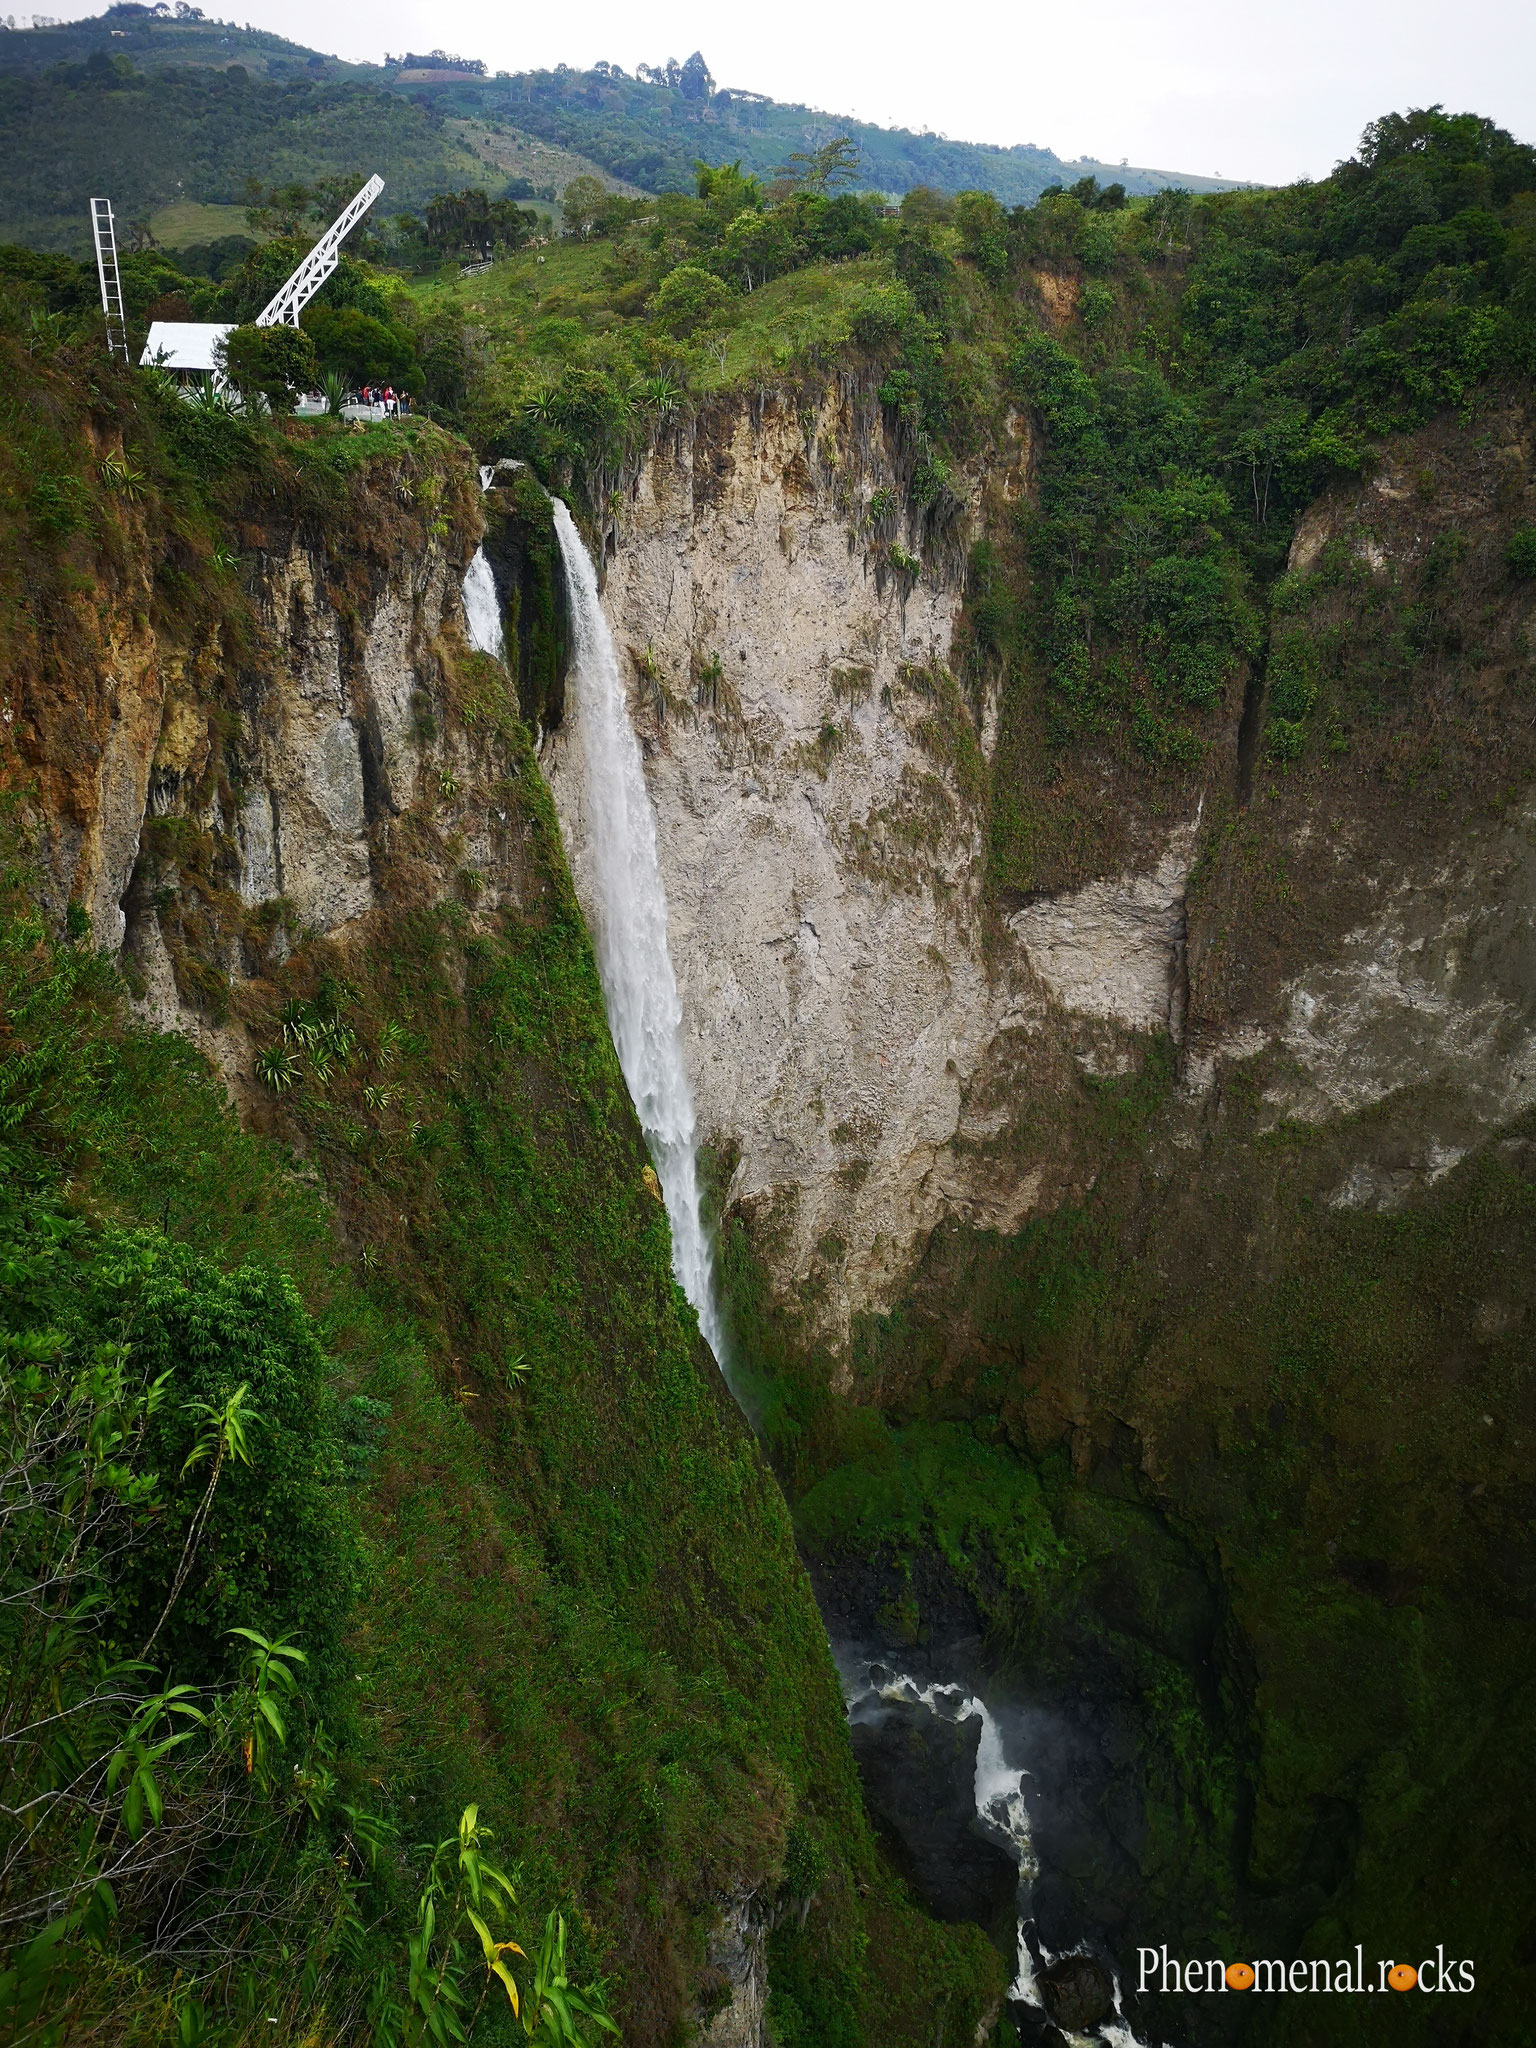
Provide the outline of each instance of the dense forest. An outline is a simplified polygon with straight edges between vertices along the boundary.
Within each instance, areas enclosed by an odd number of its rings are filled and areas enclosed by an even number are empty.
[[[1034,200],[1053,182],[1089,175],[1118,179],[1130,192],[1145,193],[1174,182],[1191,189],[1220,189],[1220,180],[1127,166],[1113,168],[1087,159],[1070,166],[1044,145],[984,146],[906,130],[890,130],[744,91],[717,88],[700,53],[684,63],[640,68],[634,77],[607,63],[585,73],[563,69],[446,83],[434,89],[434,102],[495,118],[580,152],[617,176],[654,192],[691,190],[695,159],[717,166],[731,161],[767,180],[792,156],[847,134],[861,153],[862,176],[871,187],[896,197],[919,185],[948,192],[987,189],[1006,205]]]
[[[437,191],[485,175],[480,161],[456,145],[432,112],[353,81],[306,77],[284,82],[249,75],[243,67],[188,66],[144,75],[126,57],[97,50],[83,61],[28,73],[0,67],[0,221],[6,236],[39,247],[80,253],[89,233],[85,207],[90,195],[107,193],[124,224],[145,223],[157,209],[185,198],[238,205],[251,178],[270,183],[342,174],[365,162],[385,177],[393,204],[421,206]]]

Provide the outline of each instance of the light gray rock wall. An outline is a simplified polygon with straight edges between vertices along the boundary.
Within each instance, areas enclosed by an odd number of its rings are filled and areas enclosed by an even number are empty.
[[[269,913],[266,965],[284,956],[285,933],[344,935],[401,884],[400,857],[416,862],[411,886],[437,894],[472,870],[489,906],[516,892],[496,814],[476,787],[483,764],[472,758],[462,731],[443,718],[442,635],[462,644],[461,577],[449,543],[433,538],[419,555],[407,549],[344,618],[328,585],[326,560],[297,538],[261,558],[255,592],[263,644],[241,674],[238,721],[213,708],[206,679],[176,674],[164,657],[150,661],[109,732],[99,774],[100,790],[78,847],[60,847],[76,871],[59,882],[88,903],[99,943],[124,952],[141,990],[139,1009],[156,1028],[182,1030],[204,1048],[236,1091],[250,1068],[251,1048],[238,1016],[218,1024],[179,988],[172,953],[149,895],[137,903],[130,885],[150,817],[179,817],[212,839],[214,880],[228,895],[211,916],[216,954],[233,985],[259,970],[235,910]],[[213,717],[224,719],[220,774],[209,776]]]
[[[854,490],[815,458],[855,439],[845,398],[830,390],[817,413],[743,407],[725,431],[664,438],[624,504],[602,598],[627,675],[653,802],[696,1102],[705,1139],[736,1161],[725,1199],[750,1208],[784,1289],[799,1287],[833,1346],[844,1343],[852,1314],[893,1303],[930,1231],[947,1215],[1008,1232],[1063,1191],[1063,1162],[1019,1159],[1013,1133],[1030,1088],[1020,1068],[1115,1061],[1126,1030],[1169,1027],[1192,833],[1180,833],[1154,874],[1098,884],[1083,897],[986,927],[982,906],[984,748],[996,723],[992,704],[966,698],[947,666],[961,596],[957,577],[924,572],[911,586],[884,569],[866,508],[893,471],[889,450],[871,449]],[[580,895],[591,901],[579,677],[571,680],[565,724],[542,749]]]
[[[981,794],[996,702],[965,695],[947,667],[961,597],[954,568],[905,584],[880,571],[883,541],[918,546],[909,531],[878,531],[869,507],[896,470],[893,450],[865,432],[857,465],[826,459],[860,441],[845,395],[829,388],[817,409],[769,400],[661,440],[617,511],[604,592],[645,754],[702,1132],[734,1165],[725,1201],[744,1205],[780,1290],[795,1295],[836,1350],[856,1313],[894,1303],[934,1227],[948,1216],[1003,1233],[1085,1190],[1093,1163],[1074,1156],[1064,1104],[1082,1076],[1131,1072],[1149,1035],[1166,1034],[1180,1051],[1173,1142],[1188,1153],[1226,1076],[1251,1063],[1272,1118],[1341,1125],[1357,1154],[1330,1200],[1388,1207],[1441,1175],[1484,1134],[1536,1098],[1536,988],[1531,821],[1467,829],[1456,856],[1426,864],[1362,829],[1338,848],[1338,874],[1368,873],[1378,910],[1358,926],[1316,904],[1316,958],[1260,1010],[1186,1037],[1188,890],[1214,802],[1230,803],[1233,763],[1217,758],[1144,871],[1106,876],[991,917],[983,908]],[[565,724],[542,751],[578,888],[588,893],[580,679],[572,678]],[[1027,448],[1011,464],[1005,497],[1030,473]],[[1403,1108],[1368,1124],[1356,1112],[1389,1100]]]

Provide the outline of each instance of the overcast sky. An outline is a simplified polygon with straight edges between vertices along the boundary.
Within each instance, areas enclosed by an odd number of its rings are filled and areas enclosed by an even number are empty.
[[[1525,0],[1219,0],[1096,0],[1091,4],[998,4],[998,0],[885,0],[842,8],[820,0],[778,0],[720,8],[688,0],[578,0],[570,6],[508,6],[487,0],[204,0],[213,16],[256,7],[253,23],[353,60],[378,60],[386,52],[442,46],[508,70],[609,60],[630,69],[701,49],[718,81],[890,125],[931,128],[957,139],[1047,145],[1061,154],[1271,182],[1324,174],[1352,149],[1365,122],[1383,111],[1433,103],[1489,114],[1527,140],[1536,139],[1536,6]],[[72,17],[100,11],[96,1],[67,8]]]

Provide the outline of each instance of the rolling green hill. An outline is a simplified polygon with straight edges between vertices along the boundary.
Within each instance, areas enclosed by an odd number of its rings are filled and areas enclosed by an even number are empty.
[[[616,176],[655,191],[692,191],[695,159],[718,165],[740,159],[743,170],[771,178],[790,157],[847,134],[859,148],[864,182],[895,197],[923,184],[947,193],[987,190],[1007,204],[1030,203],[1051,185],[1090,175],[1121,183],[1130,194],[1144,194],[1173,185],[1190,190],[1231,189],[1228,182],[1083,158],[1070,164],[1048,149],[1025,143],[1011,148],[949,140],[936,134],[889,129],[742,91],[716,88],[700,56],[634,78],[606,64],[589,71],[543,71],[484,78],[469,75],[411,87],[420,98],[460,113],[482,112],[590,157]]]
[[[648,192],[692,191],[695,161],[729,162],[769,178],[793,155],[847,133],[859,147],[863,182],[893,196],[923,184],[948,192],[985,189],[1007,204],[1031,202],[1050,186],[1093,174],[1136,195],[1166,186],[1219,190],[1218,182],[1144,168],[1064,160],[1030,144],[1007,149],[865,124],[714,85],[701,58],[629,76],[614,67],[485,76],[393,61],[385,66],[346,64],[267,32],[216,21],[177,17],[128,3],[83,21],[0,34],[0,239],[85,254],[87,201],[94,192],[110,194],[120,219],[134,223],[174,204],[235,204],[251,177],[269,183],[376,169],[386,180],[388,211],[418,208],[437,192],[476,183],[501,189],[520,140],[533,152],[575,152],[613,179]],[[497,131],[482,140],[455,131],[452,122],[468,118]]]
[[[435,193],[477,181],[505,182],[457,142],[437,113],[353,79],[309,74],[284,80],[257,75],[242,62],[220,69],[184,61],[180,49],[168,46],[166,68],[142,71],[122,46],[104,47],[96,23],[97,46],[77,62],[69,46],[83,43],[77,24],[68,30],[14,33],[1,46],[0,123],[0,239],[80,254],[88,249],[88,199],[101,192],[111,197],[120,220],[129,224],[177,202],[235,204],[251,177],[270,183],[377,169],[384,178],[392,208],[420,206]],[[61,63],[15,62],[47,47],[56,35],[65,53]],[[210,25],[205,47],[213,47],[217,24]]]

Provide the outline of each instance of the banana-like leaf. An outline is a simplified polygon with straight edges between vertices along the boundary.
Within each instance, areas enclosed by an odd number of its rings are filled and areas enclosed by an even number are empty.
[[[486,1924],[476,1911],[466,1908],[466,1915],[480,1940],[485,1961],[489,1967],[492,1963],[497,1950],[497,1945]]]
[[[507,1991],[514,2017],[520,2017],[520,2002],[518,1990],[510,1968],[498,1958],[491,1965],[492,1972],[503,1984]]]

